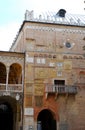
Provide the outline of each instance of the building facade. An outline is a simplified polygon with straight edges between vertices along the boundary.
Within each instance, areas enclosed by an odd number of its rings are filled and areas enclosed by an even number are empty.
[[[10,116],[10,118],[6,124],[11,120],[12,124],[9,128],[9,130],[17,130],[21,129],[26,130],[85,130],[85,20],[85,16],[79,15],[75,15],[67,14],[64,9],[60,9],[58,13],[53,12],[44,14],[43,16],[39,14],[39,18],[34,17],[34,11],[26,11],[25,20],[21,26],[17,36],[9,51],[10,52],[0,52],[0,78],[1,82],[0,89],[0,110],[6,111],[6,109],[12,113],[6,117]],[[2,111],[1,113],[2,117],[3,115]],[[5,113],[4,116],[5,118]]]
[[[7,130],[17,130],[22,126],[23,122],[22,114],[23,112],[23,90],[24,86],[22,85],[24,85],[23,81],[24,77],[24,55],[23,53],[1,52],[0,50],[0,125],[1,123],[0,129]]]

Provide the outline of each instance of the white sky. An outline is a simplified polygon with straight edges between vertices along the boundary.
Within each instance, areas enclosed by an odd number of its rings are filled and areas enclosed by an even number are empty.
[[[56,13],[57,13],[59,9],[63,8],[64,9],[69,13],[78,14],[85,14],[84,8],[85,8],[84,0],[0,0],[0,50],[5,51],[9,50],[9,49],[11,46],[15,37],[16,37],[16,35],[24,19],[24,15],[26,10],[35,10],[33,11],[39,14],[42,12],[51,11],[56,11]]]

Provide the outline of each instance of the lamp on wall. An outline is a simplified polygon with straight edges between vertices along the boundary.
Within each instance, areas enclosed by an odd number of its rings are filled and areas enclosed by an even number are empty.
[[[17,102],[20,98],[20,96],[17,92],[16,97]]]

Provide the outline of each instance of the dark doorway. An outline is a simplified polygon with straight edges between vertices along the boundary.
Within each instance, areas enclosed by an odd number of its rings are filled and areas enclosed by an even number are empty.
[[[51,111],[50,111],[47,109],[43,110],[39,113],[37,120],[37,130],[56,130],[56,121],[53,116]]]
[[[57,85],[65,85],[65,80],[54,80],[54,84]]]
[[[7,103],[1,103],[0,106],[0,130],[13,130],[13,112],[11,106]]]

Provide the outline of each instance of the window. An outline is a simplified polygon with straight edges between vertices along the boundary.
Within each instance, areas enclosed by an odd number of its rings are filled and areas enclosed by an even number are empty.
[[[65,80],[54,80],[54,84],[57,85],[65,85]]]
[[[33,63],[34,61],[34,57],[30,57],[27,53],[26,56],[26,62]]]
[[[53,67],[53,66],[56,64],[51,62],[50,61],[49,66]]]
[[[62,71],[58,71],[57,74],[57,76],[62,76]]]
[[[62,67],[64,65],[62,64],[64,63],[61,62],[57,63],[58,68],[59,67]]]
[[[40,64],[45,64],[45,58],[37,58],[37,63]]]
[[[40,60],[40,58],[38,58],[37,61],[37,63],[41,63]]]
[[[66,46],[67,48],[71,48],[71,43],[70,42],[66,42]]]
[[[26,61],[30,63],[33,63],[34,62],[34,58],[32,57],[28,57],[27,59],[26,57]]]

